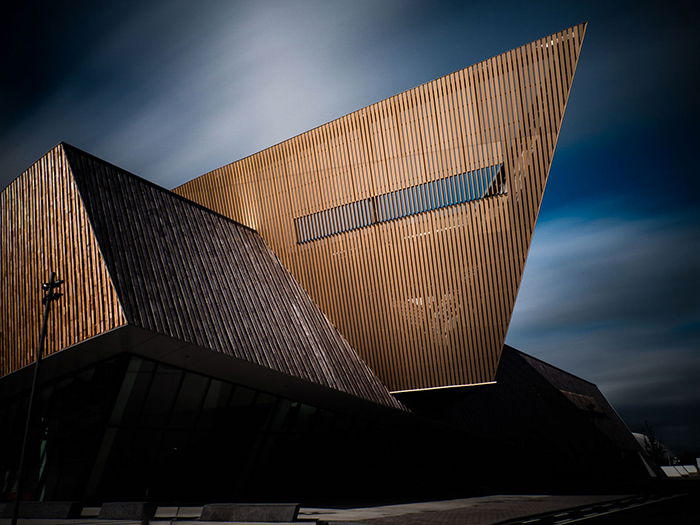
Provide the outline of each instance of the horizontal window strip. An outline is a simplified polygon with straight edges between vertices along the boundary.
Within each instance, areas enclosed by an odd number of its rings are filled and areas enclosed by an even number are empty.
[[[506,176],[503,164],[490,166],[387,193],[318,212],[294,219],[298,243],[302,244],[366,227],[480,199],[491,196],[507,194]]]

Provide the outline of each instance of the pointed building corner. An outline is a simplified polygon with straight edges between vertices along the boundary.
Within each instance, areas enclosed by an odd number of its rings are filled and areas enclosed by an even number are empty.
[[[488,382],[494,379],[546,185],[586,28],[585,21],[369,106],[198,177],[175,189],[177,193],[257,229],[275,253],[380,379],[394,392]],[[497,264],[493,254],[508,254],[508,264]],[[442,146],[436,143],[431,129],[442,130]],[[367,254],[381,253],[375,265]],[[380,138],[387,148],[374,148]],[[352,185],[344,173],[353,173]],[[337,191],[322,191],[331,184]]]
[[[70,165],[65,154],[66,144],[61,141],[0,192],[0,206],[2,218],[0,264],[3,279],[2,294],[3,309],[0,313],[0,377],[30,364],[37,344],[42,292],[41,285],[53,270],[64,282],[61,299],[57,302],[49,323],[46,356],[127,323],[92,230],[85,208],[76,187]]]

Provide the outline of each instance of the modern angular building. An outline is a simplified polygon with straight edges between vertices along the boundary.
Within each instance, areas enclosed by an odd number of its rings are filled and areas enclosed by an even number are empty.
[[[39,331],[43,282],[53,270],[65,282],[49,319],[46,358],[42,365],[23,499],[106,499],[204,500],[409,493],[416,475],[437,479],[449,468],[471,469],[482,481],[487,470],[475,449],[502,454],[522,430],[509,400],[520,400],[540,415],[538,429],[561,416],[580,438],[606,444],[599,458],[579,462],[624,477],[640,470],[638,448],[619,418],[593,386],[503,346],[585,32],[581,24],[387,99],[197,178],[171,192],[66,144],[57,145],[1,192],[0,422],[0,495],[17,497],[17,463]]]

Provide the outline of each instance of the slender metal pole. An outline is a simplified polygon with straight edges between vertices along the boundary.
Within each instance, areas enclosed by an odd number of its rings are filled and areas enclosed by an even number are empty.
[[[38,347],[36,353],[35,363],[26,420],[24,433],[17,475],[16,485],[17,489],[13,510],[11,525],[17,525],[20,501],[23,489],[23,478],[25,458],[35,401],[36,389],[38,383],[39,373],[47,331],[47,325],[51,303],[62,295],[56,289],[64,282],[61,280],[56,280],[56,271],[51,273],[49,281],[41,285],[45,293],[43,300],[44,307]]]

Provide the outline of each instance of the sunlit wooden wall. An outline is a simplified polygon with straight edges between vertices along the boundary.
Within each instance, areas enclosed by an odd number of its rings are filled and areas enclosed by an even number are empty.
[[[64,154],[63,146],[59,145],[50,151],[0,193],[0,278],[0,377],[33,362],[37,346],[43,306],[41,284],[48,280],[51,271],[55,270],[59,279],[65,280],[60,290],[64,295],[54,303],[48,326],[47,346],[44,351],[47,355],[124,324],[125,319]]]
[[[258,230],[270,246],[365,360],[393,391],[493,381],[516,296],[585,31],[583,23],[405,92],[355,112],[186,183],[174,191]],[[300,244],[295,233],[294,219],[341,205],[503,162],[508,183],[506,193]]]

